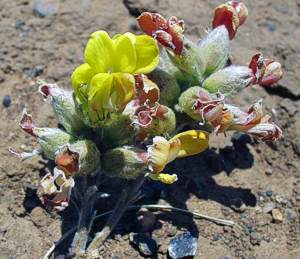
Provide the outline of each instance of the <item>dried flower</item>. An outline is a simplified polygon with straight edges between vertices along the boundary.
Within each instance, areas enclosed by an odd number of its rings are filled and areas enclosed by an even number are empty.
[[[54,174],[49,173],[44,176],[41,180],[37,192],[38,196],[43,204],[48,208],[51,209],[53,208],[60,211],[64,210],[69,204],[72,189],[74,186],[74,180],[70,177],[66,177],[64,172],[58,168],[54,168]]]
[[[87,175],[95,173],[100,169],[100,152],[97,147],[92,141],[88,140],[80,140],[71,144],[67,144],[63,146],[56,152],[55,157],[55,162],[58,168],[64,171],[68,175],[74,176],[75,175]]]
[[[183,38],[184,24],[183,20],[179,20],[177,17],[173,16],[167,20],[159,14],[157,13],[143,12],[137,19],[140,26],[143,31],[150,36],[154,37],[160,44],[172,50],[177,55],[181,55],[183,48]]]
[[[212,27],[215,28],[219,26],[224,25],[226,28],[229,34],[231,41],[234,37],[237,31],[238,27],[242,25],[245,21],[248,15],[248,10],[246,6],[241,2],[235,1],[230,1],[228,2],[220,5],[215,9],[214,16],[212,23]]]
[[[253,84],[258,84],[262,86],[269,86],[273,85],[279,81],[282,78],[283,74],[282,68],[280,63],[269,59],[265,59],[261,53],[258,53],[252,57],[252,59],[249,65],[249,68],[253,70],[252,71],[255,77],[253,81]]]
[[[55,152],[62,146],[75,141],[74,137],[63,130],[56,128],[44,128],[36,127],[32,119],[32,116],[25,111],[27,110],[24,110],[20,122],[20,126],[24,131],[37,138],[37,140],[41,147],[42,152],[43,152],[48,159],[54,160],[55,156]]]

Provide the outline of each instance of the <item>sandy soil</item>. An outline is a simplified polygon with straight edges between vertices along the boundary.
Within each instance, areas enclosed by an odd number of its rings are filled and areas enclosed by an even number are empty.
[[[221,227],[203,220],[192,220],[189,216],[173,213],[156,213],[155,229],[150,233],[159,245],[157,258],[167,258],[167,246],[172,237],[186,230],[196,233],[199,237],[198,242],[197,258],[209,259],[214,258],[300,258],[300,252],[300,159],[300,85],[300,2],[296,0],[245,0],[250,12],[247,22],[240,30],[232,45],[232,59],[234,63],[245,64],[256,51],[262,51],[265,55],[281,61],[286,74],[278,87],[267,91],[259,87],[247,90],[234,98],[235,104],[245,104],[263,97],[266,111],[272,112],[284,132],[284,139],[279,143],[269,145],[253,142],[231,141],[231,136],[212,138],[211,149],[200,156],[186,159],[174,163],[169,167],[180,175],[180,180],[176,185],[151,193],[144,202],[166,203],[215,216],[234,220],[241,228]],[[42,18],[33,13],[33,1],[19,0],[0,0],[0,99],[9,94],[12,101],[8,109],[1,106],[0,149],[0,258],[40,258],[45,252],[76,220],[71,207],[61,214],[46,211],[35,196],[35,189],[41,176],[50,170],[52,165],[40,157],[22,163],[8,153],[8,147],[29,150],[36,145],[33,139],[23,134],[18,127],[18,119],[24,106],[30,111],[40,126],[55,126],[57,122],[49,104],[37,94],[37,77],[57,82],[64,87],[69,87],[69,77],[73,69],[83,61],[83,49],[90,33],[102,28],[113,34],[118,32],[137,31],[134,17],[143,11],[158,11],[167,16],[176,15],[186,21],[186,34],[194,40],[205,35],[204,29],[209,26],[212,9],[222,1],[196,0],[123,0],[61,0],[57,14]],[[127,213],[102,252],[104,258],[139,258],[143,255],[129,241],[129,233],[140,231],[136,213]],[[274,202],[283,216],[283,222],[274,222],[271,215],[262,211],[268,202]],[[98,205],[101,212],[112,206],[113,200]],[[62,246],[56,254],[62,254],[66,251]],[[100,228],[104,221],[99,221],[95,227]]]

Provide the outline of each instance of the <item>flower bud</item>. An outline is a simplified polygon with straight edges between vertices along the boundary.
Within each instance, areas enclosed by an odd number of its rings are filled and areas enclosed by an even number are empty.
[[[204,39],[200,41],[198,48],[199,48],[200,55],[202,60],[205,65],[205,75],[207,76],[218,70],[223,68],[227,62],[229,58],[230,49],[229,42],[229,35],[227,29],[223,26],[218,26],[213,30],[207,34],[207,35]]]
[[[179,20],[174,16],[167,20],[159,14],[157,13],[143,12],[137,19],[138,22],[141,28],[145,33],[154,38],[162,45],[168,48],[173,51],[177,55],[181,55],[183,47],[183,38],[184,22],[181,20]]]
[[[102,163],[105,174],[110,177],[118,177],[130,180],[134,179],[141,175],[146,173],[147,169],[147,154],[144,150],[133,147],[128,146],[112,149],[103,154]]]
[[[88,129],[87,127],[79,116],[79,114],[76,110],[75,103],[73,97],[73,92],[60,88],[55,84],[43,84],[39,87],[39,91],[45,99],[50,98],[52,102],[52,106],[58,118],[60,124],[64,127],[67,132],[72,133],[77,133],[81,134]]]
[[[173,107],[177,102],[178,98],[180,94],[180,88],[175,78],[168,73],[163,70],[159,68],[157,68],[149,74],[148,77],[158,85],[159,85],[160,89],[160,94],[159,103],[166,106],[171,107]]]
[[[72,189],[75,183],[71,177],[66,178],[64,172],[55,167],[54,170],[54,176],[50,173],[46,174],[42,179],[38,188],[37,194],[41,201],[47,208],[51,209],[53,208],[60,211],[64,210],[69,204]]]
[[[62,147],[56,152],[55,161],[56,164],[59,169],[63,170],[66,174],[71,176],[76,175],[86,176],[93,173],[97,172],[100,168],[100,152],[97,147],[92,141],[88,140],[81,140],[71,144],[67,144]]]
[[[199,51],[196,45],[192,42],[186,39],[184,41],[184,47],[182,51],[181,55],[174,55],[174,53],[167,51],[169,57],[172,62],[177,68],[185,73],[189,76],[192,77],[195,84],[199,84],[203,78],[203,74],[205,69],[205,65],[202,60],[201,60]]]
[[[214,12],[214,16],[212,24],[212,27],[215,28],[219,26],[224,25],[228,31],[231,41],[234,37],[237,31],[238,27],[242,25],[245,21],[247,16],[248,16],[248,10],[246,6],[241,2],[235,1],[230,1],[225,4],[222,4],[217,7]]]
[[[227,67],[216,72],[209,76],[203,83],[202,87],[209,91],[209,93],[215,93],[219,92],[227,96],[240,91],[251,84],[253,79],[253,75],[252,71],[248,67],[242,66],[232,66]]]
[[[249,65],[249,68],[253,70],[252,71],[255,77],[253,81],[253,84],[258,84],[262,86],[268,86],[272,85],[276,83],[282,78],[283,74],[282,68],[280,63],[269,59],[265,59],[261,53],[258,53],[252,57],[252,59]]]
[[[135,84],[137,93],[137,97],[136,97],[141,105],[147,103],[154,103],[158,101],[160,97],[160,90],[158,86],[146,76],[141,74],[137,75],[135,75]]]
[[[25,111],[24,109],[23,114],[20,123],[20,127],[26,132],[37,138],[39,144],[40,144],[42,152],[43,152],[48,159],[54,160],[55,156],[55,152],[62,146],[69,143],[73,142],[75,140],[74,137],[69,134],[63,130],[56,128],[42,128],[36,127],[32,120],[32,116]]]

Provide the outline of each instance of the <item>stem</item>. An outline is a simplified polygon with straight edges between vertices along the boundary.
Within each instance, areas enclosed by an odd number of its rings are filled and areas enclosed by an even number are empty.
[[[165,205],[161,205],[151,204],[149,205],[137,205],[129,206],[128,205],[127,210],[137,210],[142,208],[146,208],[152,210],[165,210],[174,211],[186,214],[191,215],[196,219],[204,219],[215,223],[221,225],[230,226],[232,227],[236,225],[233,221],[217,218],[202,214],[198,213],[190,212],[190,211],[174,207]],[[48,259],[49,257],[55,249],[57,247],[66,239],[76,231],[77,227],[74,227],[67,232],[53,245],[51,247],[44,256],[43,259]],[[94,217],[94,220],[97,220],[110,214],[114,212],[111,210],[98,215]]]
[[[93,240],[88,247],[87,251],[88,255],[93,255],[97,254],[98,249],[110,235],[112,231],[118,223],[124,213],[127,209],[130,204],[136,197],[136,195],[143,183],[145,178],[144,175],[142,175],[134,181],[128,183],[126,187],[124,188],[120,197],[112,213],[102,231],[97,233],[96,234]]]

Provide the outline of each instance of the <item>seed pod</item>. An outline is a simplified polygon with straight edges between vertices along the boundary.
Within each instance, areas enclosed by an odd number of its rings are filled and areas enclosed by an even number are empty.
[[[55,84],[42,84],[39,89],[39,91],[45,99],[51,98],[52,106],[58,118],[60,124],[64,127],[66,131],[72,134],[73,133],[81,134],[85,131],[87,131],[87,127],[79,116],[81,114],[76,111],[75,102],[73,98],[73,92],[60,88]]]
[[[100,152],[97,147],[92,141],[88,140],[82,140],[69,144],[68,144],[60,148],[57,152],[55,158],[55,162],[58,168],[64,171],[68,175],[72,175],[70,176],[77,175],[86,176],[93,173],[97,172],[100,167]]]
[[[102,164],[106,175],[110,177],[118,177],[123,178],[129,180],[134,179],[141,175],[146,173],[147,169],[147,153],[143,150],[134,147],[128,146],[112,149],[103,154],[102,160]]]
[[[227,67],[216,72],[211,75],[204,81],[202,86],[211,93],[215,93],[219,92],[227,96],[240,91],[251,84],[253,80],[254,74],[253,76],[252,70],[247,67],[243,66],[232,66]]]
[[[201,89],[201,87],[197,86],[193,86],[195,87],[192,87],[183,92],[179,98],[178,103],[179,110],[183,111],[193,119],[199,121],[200,121],[201,117],[199,112],[195,109],[195,105],[199,97],[198,98],[198,94]]]
[[[42,152],[43,152],[48,159],[54,160],[55,156],[55,152],[62,146],[66,144],[71,143],[76,140],[75,139],[75,138],[63,130],[56,128],[42,128],[36,127],[33,121],[32,120],[32,116],[25,111],[24,109],[23,114],[20,123],[20,127],[26,132],[37,138],[37,140],[41,147]]]
[[[229,36],[227,29],[223,26],[219,26],[207,34],[207,35],[204,39],[200,41],[198,48],[199,48],[200,56],[202,60],[205,65],[205,77],[220,69],[224,67],[228,60],[230,51]]]

